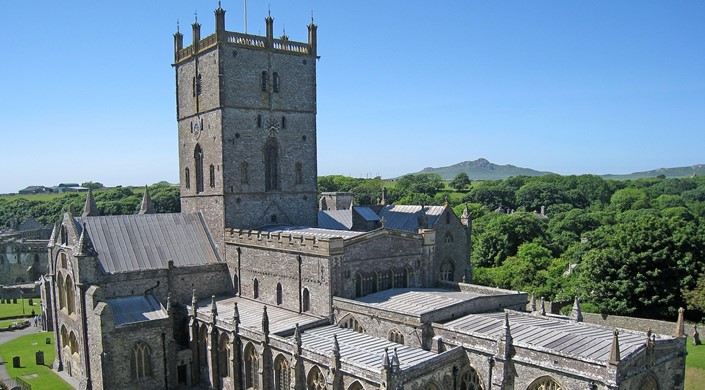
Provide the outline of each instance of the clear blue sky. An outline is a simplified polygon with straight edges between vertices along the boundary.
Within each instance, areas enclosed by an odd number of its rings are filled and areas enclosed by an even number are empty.
[[[495,163],[510,164],[565,174],[620,173],[705,163],[705,2],[700,0],[666,1],[393,1],[251,0],[247,3],[248,33],[263,34],[266,11],[271,8],[277,37],[285,29],[292,40],[305,41],[312,10],[319,30],[318,97],[318,174],[389,177],[484,157]],[[139,185],[178,180],[172,36],[178,18],[187,43],[196,10],[204,37],[213,32],[213,13],[218,1],[92,1],[5,0],[0,7],[3,17],[0,111],[3,118],[0,193],[14,192],[29,185],[55,185],[61,182],[101,181],[107,185]],[[223,1],[228,31],[243,31],[243,1]]]

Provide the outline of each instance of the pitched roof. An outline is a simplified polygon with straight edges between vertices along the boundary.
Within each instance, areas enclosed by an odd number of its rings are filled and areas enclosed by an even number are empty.
[[[330,210],[318,211],[318,227],[326,229],[343,230],[347,230],[351,229],[353,224],[352,219],[352,210],[348,209],[349,210]]]
[[[477,298],[483,295],[474,293],[439,289],[409,288],[395,288],[356,298],[355,301],[364,303],[372,306],[381,309],[413,315],[419,315],[436,310],[444,308]]]
[[[166,312],[156,298],[152,295],[139,295],[108,299],[107,298],[106,302],[113,312],[114,320],[116,326],[147,321],[167,318],[168,317]]]
[[[384,225],[387,228],[416,232],[419,228],[419,219],[422,207],[426,214],[428,222],[428,227],[433,227],[445,209],[445,206],[433,206],[405,205],[388,205],[383,208],[379,214],[385,220]]]
[[[74,218],[80,231],[84,223],[98,258],[102,273],[116,273],[142,270],[166,268],[171,260],[175,266],[192,266],[216,263],[220,261],[205,223],[199,213],[174,213],[170,214],[153,214],[85,217]]]
[[[314,236],[320,238],[325,238],[340,237],[344,239],[348,239],[365,234],[365,232],[361,232],[345,230],[338,230],[319,228],[300,226],[276,225],[274,226],[268,226],[259,228],[259,231],[266,232],[279,233],[300,234],[306,236]]]

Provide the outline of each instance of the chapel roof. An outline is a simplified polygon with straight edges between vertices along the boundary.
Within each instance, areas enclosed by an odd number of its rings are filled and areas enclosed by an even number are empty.
[[[148,294],[107,299],[106,302],[113,312],[114,320],[116,326],[168,318],[166,311],[159,302],[153,295]]]

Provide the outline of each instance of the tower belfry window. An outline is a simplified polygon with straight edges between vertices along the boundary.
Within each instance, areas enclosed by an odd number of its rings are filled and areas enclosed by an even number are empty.
[[[272,82],[273,88],[273,92],[275,93],[279,93],[279,77],[278,72],[274,72],[273,75],[273,84]]]
[[[265,191],[280,190],[279,181],[279,166],[278,143],[276,139],[272,137],[265,145],[264,151],[265,173]]]
[[[197,143],[194,153],[195,168],[196,190],[197,193],[202,193],[204,190],[203,165],[204,156],[201,147]]]

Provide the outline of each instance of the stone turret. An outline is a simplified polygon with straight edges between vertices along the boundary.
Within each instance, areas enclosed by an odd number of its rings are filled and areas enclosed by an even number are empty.
[[[574,303],[572,311],[570,317],[570,319],[577,322],[581,322],[583,321],[583,317],[581,311],[579,303],[579,298],[577,295],[574,300]]]
[[[87,231],[85,222],[83,226],[76,248],[75,256],[80,257],[85,257],[94,256],[95,252],[94,248]]]
[[[89,189],[86,198],[84,206],[82,215],[83,217],[92,216],[98,216],[99,212],[96,203],[91,189]]]
[[[616,366],[620,364],[621,360],[619,342],[619,337],[618,339],[619,332],[616,328],[613,333],[613,337],[610,354],[609,363],[610,365],[614,365]]]
[[[154,214],[155,212],[154,206],[150,196],[149,193],[147,186],[145,186],[145,188],[139,212],[139,214]]]

